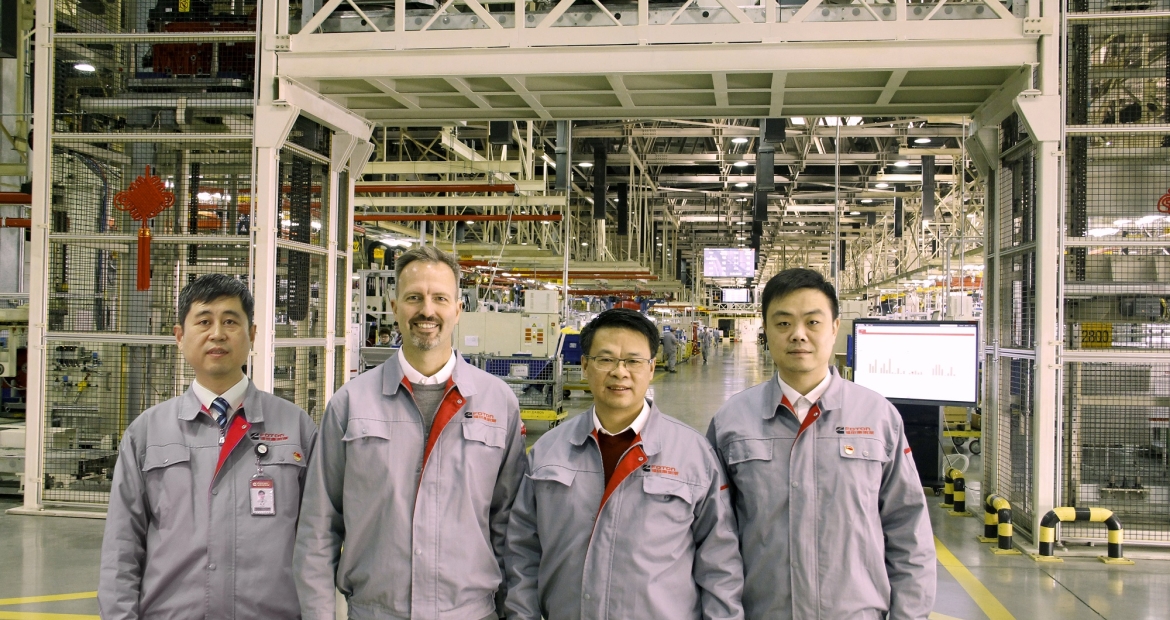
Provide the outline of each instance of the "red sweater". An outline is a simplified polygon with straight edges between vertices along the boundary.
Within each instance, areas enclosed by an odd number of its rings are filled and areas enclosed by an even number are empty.
[[[611,435],[596,431],[596,438],[603,458],[604,480],[607,486],[621,458],[634,442],[636,434],[632,429],[628,429],[617,435]]]

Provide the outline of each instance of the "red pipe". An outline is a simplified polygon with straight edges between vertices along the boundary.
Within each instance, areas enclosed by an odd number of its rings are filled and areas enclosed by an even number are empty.
[[[22,218],[0,217],[0,228],[8,227],[15,228],[31,228],[31,218]]]
[[[32,195],[28,193],[14,192],[0,192],[0,204],[9,205],[31,205],[32,199]]]
[[[561,221],[562,215],[558,214],[548,215],[521,214],[509,215],[479,215],[475,214],[453,215],[418,214],[356,214],[353,219],[357,222],[393,222],[426,221],[436,222],[457,221],[501,222],[508,221],[518,222],[523,221]]]
[[[466,193],[515,192],[515,184],[505,183],[454,183],[432,184],[393,184],[359,183],[355,185],[355,194],[388,193],[430,193],[455,192]]]

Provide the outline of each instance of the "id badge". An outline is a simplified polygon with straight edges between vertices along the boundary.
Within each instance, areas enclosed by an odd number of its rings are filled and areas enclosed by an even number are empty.
[[[251,505],[251,514],[254,516],[275,516],[275,485],[273,480],[265,476],[255,476],[250,481],[249,486]]]

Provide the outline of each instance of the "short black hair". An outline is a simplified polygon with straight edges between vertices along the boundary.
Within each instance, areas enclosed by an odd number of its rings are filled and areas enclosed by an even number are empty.
[[[761,299],[761,308],[763,319],[767,320],[769,304],[773,301],[801,289],[813,289],[821,292],[829,299],[833,320],[838,319],[839,305],[835,289],[832,283],[826,280],[821,273],[807,268],[792,268],[781,271],[770,279],[765,286]]]
[[[200,276],[185,286],[179,294],[177,312],[177,321],[180,326],[185,325],[185,319],[195,302],[210,303],[224,297],[233,297],[239,299],[242,308],[246,316],[249,328],[253,323],[254,313],[254,298],[244,283],[235,277],[225,274],[216,273]]]
[[[581,330],[581,345],[583,354],[590,355],[593,338],[598,330],[604,328],[617,328],[626,329],[637,332],[645,336],[649,342],[651,360],[656,356],[659,345],[659,333],[656,325],[639,312],[630,309],[620,308],[614,308],[603,312],[598,315]]]

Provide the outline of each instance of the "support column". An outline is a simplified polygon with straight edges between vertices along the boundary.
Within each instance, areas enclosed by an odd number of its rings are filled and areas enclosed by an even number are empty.
[[[28,346],[26,400],[26,424],[24,478],[24,505],[16,512],[35,512],[43,509],[43,437],[46,417],[45,392],[47,349],[46,344],[48,290],[48,239],[51,196],[51,166],[50,129],[52,125],[52,74],[54,66],[52,51],[52,28],[55,14],[52,0],[37,0],[34,89],[38,96],[34,102],[34,140],[29,158],[32,168],[32,186]]]

